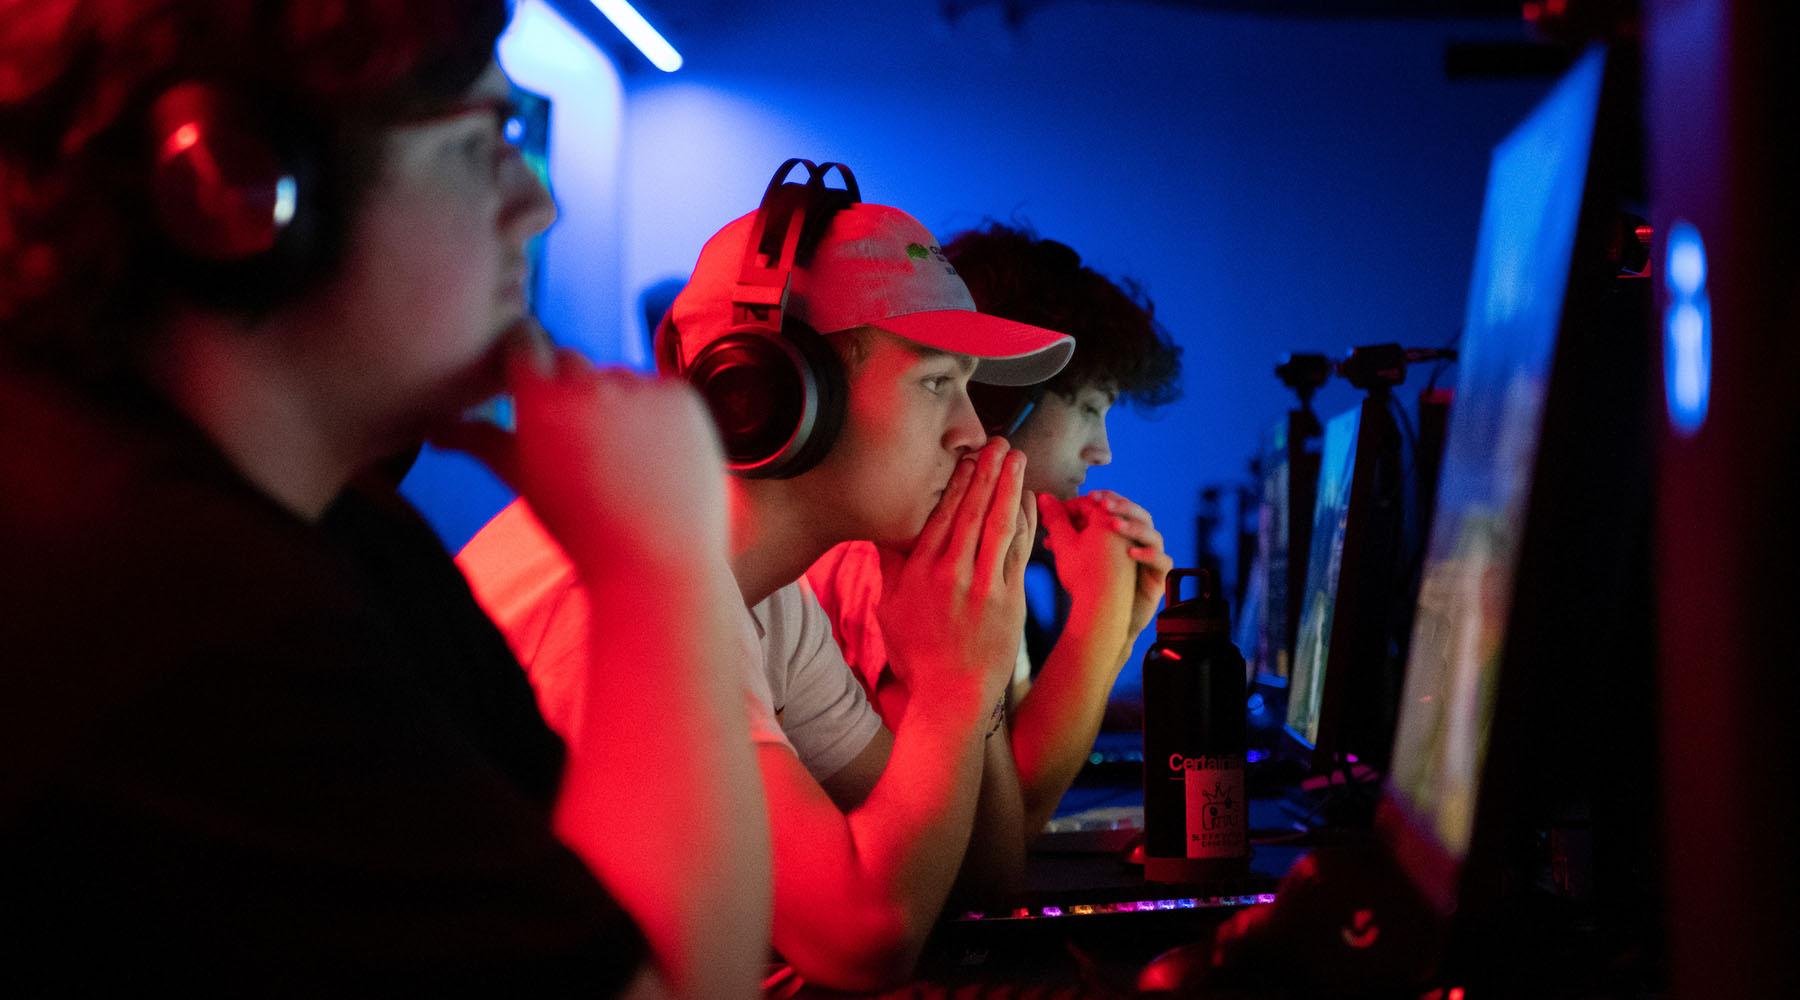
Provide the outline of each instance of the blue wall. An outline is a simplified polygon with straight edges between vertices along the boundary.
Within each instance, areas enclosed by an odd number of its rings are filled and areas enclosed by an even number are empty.
[[[577,135],[558,117],[552,153],[576,144],[618,144],[617,246],[551,244],[552,274],[569,263],[585,270],[590,250],[603,261],[580,309],[563,311],[553,332],[604,360],[643,364],[638,295],[655,281],[686,276],[705,237],[754,205],[773,167],[789,155],[843,160],[855,168],[866,198],[908,209],[942,237],[989,217],[1023,221],[1073,246],[1096,268],[1142,281],[1186,353],[1185,398],[1153,415],[1122,411],[1112,418],[1115,463],[1089,480],[1137,498],[1154,512],[1178,563],[1192,559],[1197,489],[1241,477],[1259,431],[1290,404],[1269,370],[1285,350],[1340,352],[1356,343],[1444,344],[1456,334],[1463,310],[1488,150],[1546,89],[1545,81],[1447,81],[1443,69],[1447,41],[1518,37],[1513,23],[1286,19],[1187,11],[1156,4],[1051,3],[1015,31],[991,4],[946,23],[937,4],[918,0],[778,0],[752,5],[663,2],[654,6],[688,64],[669,76],[620,51],[624,123],[619,131]],[[498,504],[435,487],[414,494],[454,546]],[[1354,405],[1354,393],[1335,387],[1319,397],[1324,415]],[[561,229],[577,215],[566,204]]]

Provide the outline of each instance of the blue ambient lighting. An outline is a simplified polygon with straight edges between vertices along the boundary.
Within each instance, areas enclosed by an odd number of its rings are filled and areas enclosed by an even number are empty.
[[[683,65],[683,56],[626,0],[591,0],[594,6],[656,67],[665,72],[673,73]]]

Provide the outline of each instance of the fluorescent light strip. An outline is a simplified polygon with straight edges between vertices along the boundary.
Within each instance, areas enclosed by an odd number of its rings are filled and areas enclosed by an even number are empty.
[[[682,55],[626,0],[591,0],[594,6],[656,67],[665,72],[674,72],[683,66]]]

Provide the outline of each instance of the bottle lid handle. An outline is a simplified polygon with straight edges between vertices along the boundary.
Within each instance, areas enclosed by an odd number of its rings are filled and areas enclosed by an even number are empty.
[[[1214,587],[1211,570],[1205,568],[1179,568],[1171,571],[1166,580],[1163,607],[1162,611],[1167,611],[1172,604],[1179,603],[1181,582],[1187,579],[1195,579],[1199,581],[1195,597],[1202,596]]]

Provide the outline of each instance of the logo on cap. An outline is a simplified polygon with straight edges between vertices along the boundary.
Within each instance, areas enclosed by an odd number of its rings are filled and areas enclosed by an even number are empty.
[[[928,247],[915,242],[908,244],[905,250],[908,257],[915,261],[923,261],[927,259],[934,259],[943,265],[946,273],[953,274],[957,273],[949,260],[940,247],[935,245]]]

